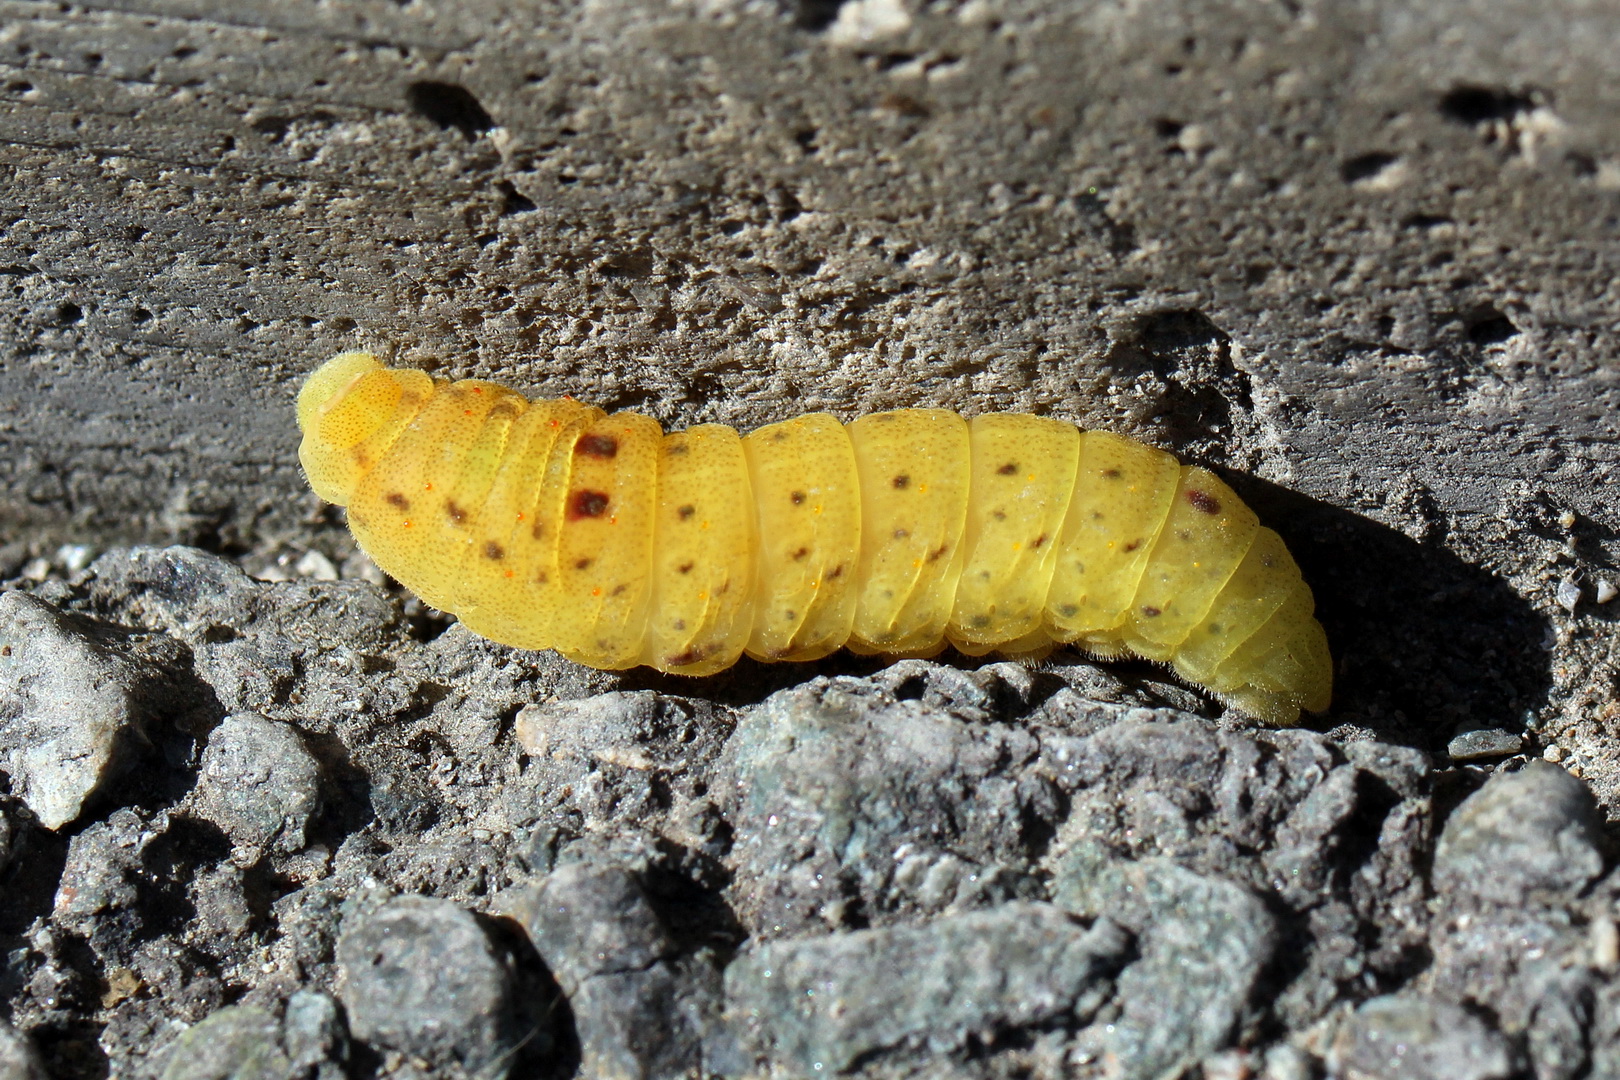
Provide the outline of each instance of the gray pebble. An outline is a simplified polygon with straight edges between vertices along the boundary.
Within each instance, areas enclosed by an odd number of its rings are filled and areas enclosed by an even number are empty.
[[[612,971],[647,968],[675,951],[650,901],[633,874],[621,868],[574,864],[557,870],[541,881],[516,911],[536,947],[566,993],[572,993],[590,977]]]
[[[181,1035],[169,1049],[161,1080],[287,1080],[295,1074],[281,1044],[280,1027],[273,1015],[264,1008],[238,1005],[219,1010]]]
[[[56,925],[87,940],[100,958],[122,964],[127,961],[134,944],[144,933],[145,910],[142,900],[159,885],[146,864],[147,850],[167,825],[162,819],[149,823],[132,810],[120,808],[103,821],[92,823],[72,838],[56,892],[52,915]]]
[[[1099,844],[1077,846],[1058,863],[1053,881],[1054,898],[1065,907],[1089,916],[1110,916],[1136,934],[1138,956],[1117,978],[1121,1016],[1088,1035],[1087,1042],[1122,1066],[1126,1076],[1156,1077],[1185,1071],[1197,1061],[1234,1043],[1262,976],[1279,948],[1276,921],[1262,902],[1245,887],[1216,877],[1197,874],[1163,858],[1129,861],[1113,859]]]
[[[567,995],[580,1045],[583,1074],[608,1080],[648,1080],[701,1075],[713,1015],[718,1011],[718,971],[701,959],[677,959],[675,946],[636,876],[623,868],[573,864],[548,875],[516,907],[515,914],[526,927],[537,950]]]
[[[524,1039],[514,1008],[512,974],[476,917],[451,903],[428,897],[402,895],[359,917],[356,926],[345,926],[337,947],[340,993],[353,1037],[376,1049],[398,1051],[442,1068],[456,1067],[498,1080],[510,1066],[510,1059]]]
[[[989,699],[982,685],[931,664],[908,663],[898,686],[893,668],[881,680],[825,679],[774,695],[743,718],[726,747],[715,789],[733,822],[739,913],[755,934],[766,938],[848,925],[857,909],[888,921],[914,914],[983,907],[1033,895],[1029,852],[1059,816],[1060,798],[1046,770],[1036,767],[1041,744],[1027,729],[977,720]]]
[[[1089,928],[1049,904],[1014,902],[993,909],[943,917],[923,925],[887,928],[767,943],[735,960],[725,972],[727,1013],[760,1049],[782,1061],[792,1074],[805,1076],[843,1071],[872,1056],[929,1057],[959,1048],[978,1033],[1085,1021],[1106,999],[1111,977],[1129,949],[1129,935],[1106,919]]]
[[[1572,896],[1602,873],[1603,862],[1595,801],[1586,785],[1559,767],[1543,761],[1532,761],[1521,772],[1497,774],[1453,811],[1440,837],[1434,860],[1434,880],[1437,891],[1511,905],[1521,905],[1532,891],[1543,890]]]
[[[1470,761],[1509,756],[1522,752],[1523,737],[1496,727],[1462,732],[1450,740],[1447,747],[1448,756],[1454,761]]]
[[[134,763],[145,743],[138,689],[143,676],[134,662],[111,651],[51,605],[21,592],[0,593],[0,754],[14,790],[45,827],[56,830],[78,818],[86,802]]]
[[[312,990],[299,990],[288,998],[282,1022],[282,1041],[291,1066],[296,1070],[318,1069],[340,1075],[335,1068],[347,1058],[347,1031],[335,1000],[327,994]]]
[[[1504,1037],[1472,1013],[1456,1005],[1416,996],[1389,995],[1364,1002],[1337,1033],[1328,1059],[1332,1074],[1345,1080],[1503,1080],[1517,1074],[1512,1050]]]
[[[230,715],[211,733],[201,761],[196,792],[189,812],[220,827],[237,846],[291,853],[305,847],[308,825],[320,806],[320,767],[295,727],[251,713]]]
[[[41,1058],[31,1039],[5,1021],[0,1020],[0,1080],[48,1080],[48,1076]]]

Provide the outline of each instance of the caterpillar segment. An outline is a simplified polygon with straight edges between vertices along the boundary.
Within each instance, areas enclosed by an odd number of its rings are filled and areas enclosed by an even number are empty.
[[[927,656],[950,645],[967,654],[1037,655],[1065,642],[1104,657],[1135,655],[1159,662],[1263,723],[1284,727],[1330,704],[1331,660],[1312,596],[1282,541],[1217,477],[1134,440],[1041,417],[993,413],[968,420],[946,410],[908,409],[864,416],[846,425],[826,413],[806,415],[743,434],[717,424],[666,434],[648,417],[599,410],[567,399],[531,401],[491,382],[435,380],[418,371],[386,368],[370,354],[346,352],[312,373],[299,395],[300,459],[314,491],[345,507],[358,544],[389,574],[484,637],[518,647],[555,650],[581,663],[610,670],[643,665],[695,677],[717,673],[746,653],[762,661],[805,661],[845,648],[868,654]]]

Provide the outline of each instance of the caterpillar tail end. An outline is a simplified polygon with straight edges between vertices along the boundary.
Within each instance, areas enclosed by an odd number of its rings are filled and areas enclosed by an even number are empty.
[[[1299,726],[1302,712],[1317,714],[1324,712],[1330,707],[1332,692],[1332,674],[1331,661],[1324,652],[1318,663],[1311,664],[1297,684],[1281,690],[1252,684],[1235,689],[1216,693],[1228,705],[1269,727],[1278,728]]]

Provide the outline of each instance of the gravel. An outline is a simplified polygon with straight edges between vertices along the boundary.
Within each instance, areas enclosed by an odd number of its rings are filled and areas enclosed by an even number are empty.
[[[54,828],[12,797],[8,889],[0,897],[1,987],[15,1030],[52,1075],[162,1077],[498,1076],[651,1078],[781,1076],[1143,1077],[1497,1077],[1580,1080],[1620,1064],[1620,889],[1598,803],[1579,776],[1544,761],[1455,764],[1437,741],[1424,748],[1341,734],[1236,728],[1147,669],[829,660],[822,674],[744,667],[729,699],[703,700],[686,679],[584,671],[547,654],[515,653],[443,624],[410,622],[378,587],[360,581],[254,581],[226,561],[188,549],[111,549],[72,581],[49,579],[7,606],[50,628],[60,654],[128,674],[117,693],[146,736],[144,762]],[[247,645],[285,680],[258,682],[235,667]]]

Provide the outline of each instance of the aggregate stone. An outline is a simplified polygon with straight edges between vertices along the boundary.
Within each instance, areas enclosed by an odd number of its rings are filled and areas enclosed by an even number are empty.
[[[1124,1076],[1151,1077],[1175,1073],[1238,1040],[1262,974],[1280,945],[1276,921],[1263,903],[1244,886],[1193,872],[1164,857],[1131,862],[1112,858],[1098,845],[1081,844],[1070,850],[1054,868],[1054,902],[1085,917],[1112,919],[1135,934],[1137,955],[1117,977],[1121,1014],[1085,1040],[1120,1063]]]
[[[317,991],[297,991],[287,1001],[280,1015],[261,1005],[239,1004],[219,1009],[178,1036],[153,1056],[162,1062],[160,1080],[341,1080],[347,1053],[347,1036],[334,999]]]
[[[1508,1041],[1473,1013],[1459,1006],[1416,995],[1404,994],[1374,998],[1360,1005],[1336,1035],[1328,1057],[1331,1074],[1344,1080],[1502,1080],[1517,1075],[1518,1062]]]
[[[1463,732],[1454,737],[1447,745],[1447,755],[1455,761],[1473,761],[1518,754],[1523,749],[1523,737],[1499,728],[1485,728]]]
[[[942,916],[926,923],[767,942],[740,956],[725,971],[727,1014],[752,1043],[799,1076],[842,1071],[876,1056],[927,1059],[961,1049],[972,1038],[990,1039],[1036,1026],[1083,1024],[1108,997],[1113,976],[1130,950],[1131,936],[1110,920],[1098,919],[1089,927],[1050,905],[1016,901],[985,910]]]
[[[910,697],[899,700],[883,680],[823,679],[775,695],[743,717],[725,749],[715,789],[735,828],[735,902],[747,926],[764,938],[847,925],[857,912],[877,923],[901,915],[989,905],[1032,894],[1029,853],[1059,814],[1060,799],[1047,769],[1035,768],[1041,745],[1028,730],[961,717],[983,714],[971,702],[958,710],[936,684],[960,682],[956,674],[925,664],[906,673]]]
[[[30,1038],[7,1022],[0,1020],[0,1080],[50,1080],[40,1055]]]
[[[400,896],[358,916],[355,926],[345,925],[337,947],[339,993],[354,1038],[378,1050],[396,1051],[442,1067],[503,1077],[524,1035],[514,1004],[512,972],[475,916],[449,902],[422,896]]]
[[[281,1044],[280,1025],[273,1014],[262,1008],[240,1005],[219,1010],[181,1035],[169,1053],[168,1063],[162,1073],[162,1080],[286,1080],[296,1074]]]
[[[88,800],[99,794],[138,760],[145,747],[143,686],[152,676],[135,660],[115,653],[103,642],[91,638],[81,621],[65,616],[49,604],[22,592],[0,593],[0,753],[14,790],[45,827],[56,830],[78,818]]]
[[[321,805],[321,768],[295,727],[254,714],[242,713],[229,716],[211,733],[202,757],[191,813],[220,827],[236,845],[291,854],[304,846],[309,823]]]
[[[1544,890],[1570,896],[1589,884],[1603,871],[1596,803],[1586,785],[1558,766],[1537,759],[1518,772],[1495,775],[1453,812],[1440,836],[1434,858],[1435,889],[1452,897],[1511,905],[1522,904],[1529,893]]]
[[[282,1040],[290,1063],[294,1069],[320,1069],[324,1080],[326,1073],[342,1074],[338,1067],[347,1056],[347,1030],[335,1000],[328,994],[312,990],[298,990],[288,998],[282,1020]]]
[[[162,886],[148,865],[147,854],[166,826],[165,819],[148,821],[130,809],[119,809],[104,821],[93,823],[72,838],[56,892],[52,916],[57,925],[86,939],[98,956],[126,961],[135,941],[146,931],[147,903]]]
[[[547,874],[515,907],[514,913],[526,928],[536,949],[566,994],[579,1041],[584,1074],[611,1080],[668,1080],[701,1073],[719,999],[718,968],[701,957],[682,958],[637,876],[624,868],[576,863]]]

